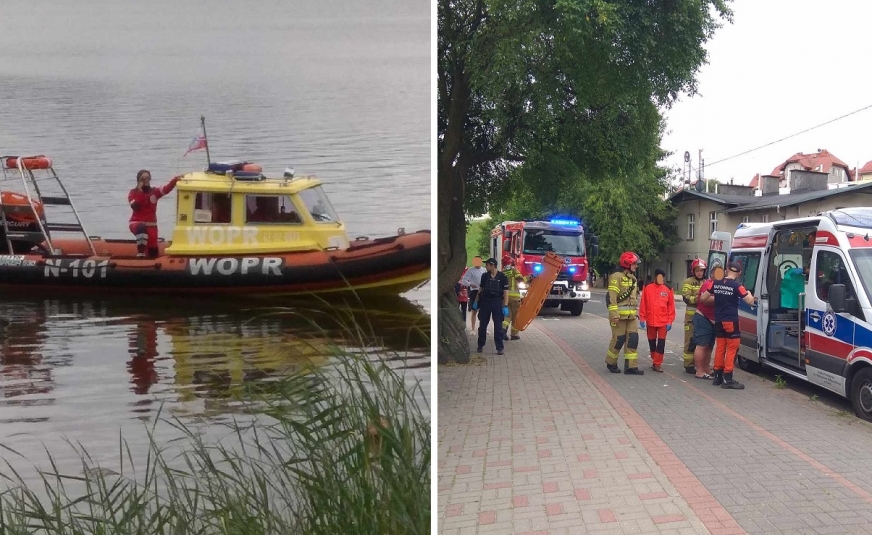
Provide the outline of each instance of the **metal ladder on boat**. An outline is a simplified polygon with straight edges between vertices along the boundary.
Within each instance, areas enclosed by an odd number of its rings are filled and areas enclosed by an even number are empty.
[[[7,171],[18,175],[31,211],[50,254],[57,254],[52,239],[58,234],[80,234],[86,241],[92,254],[96,255],[96,249],[84,226],[64,184],[53,168],[51,160],[43,155],[22,157],[6,156],[2,157],[3,187],[9,178]],[[25,238],[26,234],[10,228],[5,210],[0,209],[0,222],[4,231],[9,252],[13,254],[12,239],[17,238]],[[35,204],[40,204],[44,212],[44,221],[39,214]],[[29,164],[36,161],[44,163],[43,165]],[[4,188],[0,185],[0,196]]]

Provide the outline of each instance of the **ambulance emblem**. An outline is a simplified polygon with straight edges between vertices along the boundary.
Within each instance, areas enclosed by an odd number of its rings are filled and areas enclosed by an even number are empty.
[[[833,312],[829,311],[824,315],[822,322],[822,326],[824,331],[827,336],[833,336],[836,330],[836,316]]]

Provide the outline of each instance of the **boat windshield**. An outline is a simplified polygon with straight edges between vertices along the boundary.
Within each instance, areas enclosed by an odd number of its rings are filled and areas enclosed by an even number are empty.
[[[868,298],[872,303],[872,249],[862,248],[864,249],[850,249],[850,255],[860,279],[861,284]],[[838,282],[847,283],[844,281],[833,281]],[[848,280],[847,284],[851,284]]]
[[[317,186],[303,190],[298,194],[303,201],[311,214],[313,219],[317,222],[338,223],[339,218],[328,199],[321,186]]]
[[[561,232],[550,230],[526,230],[523,248],[523,252],[527,254],[534,254],[543,255],[547,252],[552,252],[560,256],[585,256],[585,245],[583,235],[578,232],[567,231]]]

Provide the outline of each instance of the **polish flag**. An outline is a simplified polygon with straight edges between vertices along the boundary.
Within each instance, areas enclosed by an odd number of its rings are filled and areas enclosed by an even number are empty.
[[[192,151],[199,150],[203,149],[207,147],[207,140],[205,135],[201,131],[192,141],[189,146],[183,157]]]

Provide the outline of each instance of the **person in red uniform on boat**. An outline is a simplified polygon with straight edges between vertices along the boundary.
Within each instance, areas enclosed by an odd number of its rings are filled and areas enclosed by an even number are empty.
[[[129,221],[129,227],[136,239],[138,257],[145,257],[147,248],[149,258],[155,258],[159,255],[158,242],[158,233],[156,213],[158,200],[172,191],[182,176],[176,176],[167,184],[160,188],[154,188],[150,186],[151,176],[150,171],[144,169],[137,172],[137,186],[128,193],[128,200],[133,212]]]

